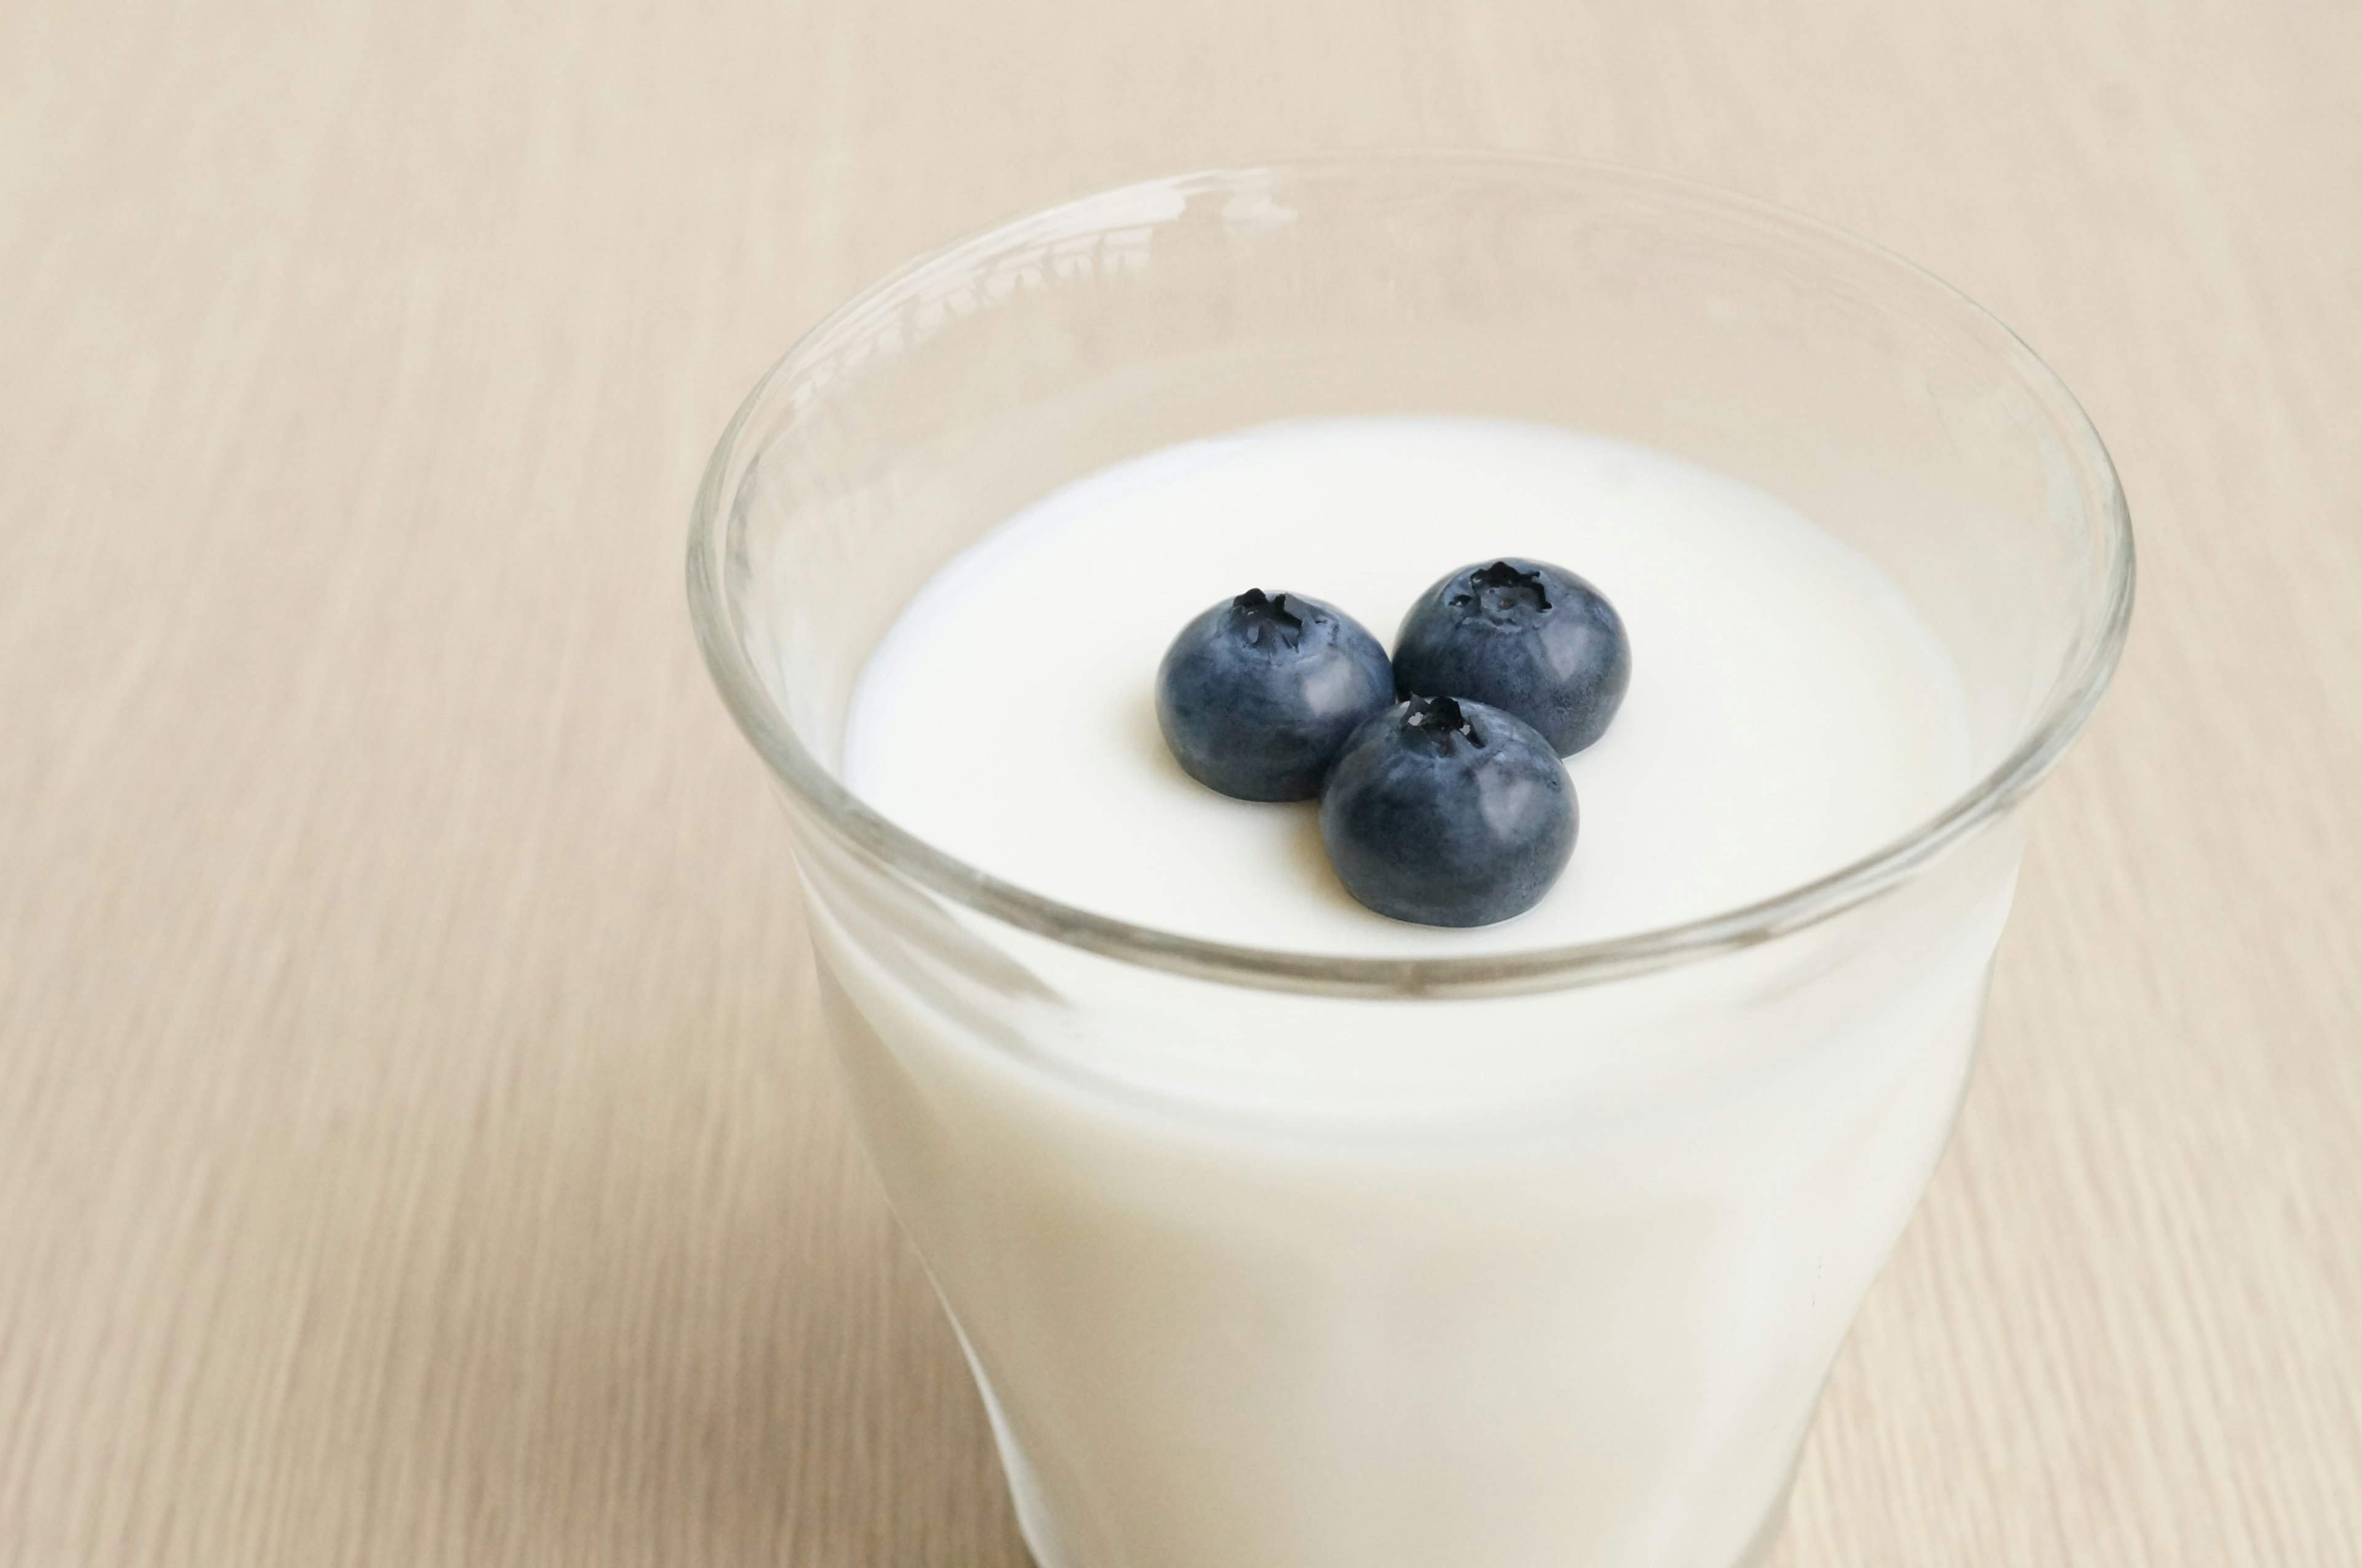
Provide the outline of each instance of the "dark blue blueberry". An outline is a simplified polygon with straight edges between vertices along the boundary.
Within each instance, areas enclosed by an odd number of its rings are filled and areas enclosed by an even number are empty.
[[[1431,586],[1415,603],[1401,627],[1393,668],[1400,694],[1468,698],[1510,712],[1540,731],[1560,756],[1573,755],[1600,738],[1629,685],[1631,661],[1628,639],[1615,608],[1584,580],[1561,568],[1525,559],[1505,558],[1462,569]]]
[[[1328,768],[1356,727],[1393,701],[1393,679],[1384,648],[1365,628],[1328,604],[1298,595],[1250,591],[1208,610],[1186,625],[1164,656],[1157,675],[1156,704],[1160,728],[1174,756],[1192,777],[1228,796],[1261,801],[1298,801],[1317,796]]]
[[[1576,840],[1578,815],[1574,790],[1548,742],[1529,725],[1499,710],[1474,701],[1418,696],[1370,720],[1355,733],[1332,769],[1322,795],[1319,820],[1324,845],[1340,878],[1356,900],[1382,915],[1426,925],[1461,927],[1492,924],[1523,912],[1540,900],[1563,871]]]

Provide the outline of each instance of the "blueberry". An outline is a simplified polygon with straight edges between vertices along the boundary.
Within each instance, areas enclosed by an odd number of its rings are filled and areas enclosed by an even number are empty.
[[[1561,568],[1525,559],[1505,558],[1462,569],[1431,586],[1415,603],[1400,628],[1394,667],[1399,693],[1471,698],[1512,713],[1539,731],[1561,756],[1573,755],[1597,740],[1614,716],[1629,683],[1631,662],[1628,640],[1616,609],[1584,579]]]
[[[1250,591],[1208,610],[1187,624],[1164,657],[1156,679],[1156,705],[1160,728],[1175,757],[1192,777],[1228,796],[1263,801],[1307,800],[1317,795],[1330,766],[1357,726],[1393,701],[1393,679],[1384,648],[1365,628],[1327,603],[1298,595]]]
[[[1578,830],[1575,793],[1557,756],[1540,734],[1507,712],[1471,701],[1418,696],[1367,721],[1352,736],[1330,774],[1319,811],[1322,838],[1338,876],[1354,898],[1381,915],[1426,925],[1462,927],[1493,924],[1530,909],[1550,889],[1570,859]]]

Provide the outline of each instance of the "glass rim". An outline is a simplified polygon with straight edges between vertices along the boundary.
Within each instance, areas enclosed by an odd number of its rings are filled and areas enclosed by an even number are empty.
[[[1193,977],[1265,989],[1371,998],[1482,996],[1564,988],[1732,952],[1815,925],[1897,886],[2014,805],[2050,772],[2088,721],[2118,662],[2127,635],[2136,578],[2130,515],[2115,469],[2097,430],[2055,371],[1990,311],[1918,264],[1842,227],[1772,203],[1690,181],[1607,164],[1537,155],[1437,149],[1316,154],[1122,183],[1005,219],[922,253],[853,295],[804,333],[751,390],[718,439],[693,502],[687,563],[690,617],[710,673],[739,726],[781,782],[833,839],[864,858],[991,919],[1083,951]],[[2086,497],[2096,502],[2106,561],[2079,613],[2082,624],[2058,675],[2011,750],[1992,767],[1899,836],[1827,874],[1734,909],[1603,940],[1520,951],[1441,957],[1385,957],[1299,952],[1216,942],[1109,917],[1043,895],[956,858],[866,806],[806,748],[767,690],[741,640],[725,576],[741,522],[734,494],[723,493],[746,427],[775,390],[883,300],[927,275],[1096,207],[1356,171],[1452,170],[1614,184],[1703,204],[1877,263],[1992,333],[2018,362],[2019,381],[2072,455]]]

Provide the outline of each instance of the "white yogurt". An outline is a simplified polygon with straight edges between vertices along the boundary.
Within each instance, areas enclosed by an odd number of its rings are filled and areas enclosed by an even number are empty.
[[[827,1009],[866,1143],[957,1324],[987,1395],[1029,1543],[1049,1568],[1729,1568],[1766,1539],[1827,1363],[1939,1153],[1964,1077],[2018,845],[2008,828],[1983,835],[1895,894],[1779,941],[1578,988],[1457,1000],[1352,999],[1201,981],[1098,956],[893,889],[817,837],[804,846]],[[1017,516],[944,569],[914,600],[870,659],[848,723],[844,774],[857,793],[942,849],[1031,889],[1141,925],[1320,955],[1473,955],[1608,937],[1728,910],[1829,872],[1903,834],[1966,783],[1971,755],[1957,680],[1900,591],[1866,561],[1766,494],[1651,452],[1569,432],[1441,419],[1307,422],[1160,452],[1082,480]],[[1209,603],[1253,585],[1326,598],[1388,640],[1411,598],[1455,566],[1507,553],[1552,560],[1587,576],[1619,606],[1635,644],[1631,692],[1606,739],[1572,761],[1583,826],[1568,877],[1527,917],[1477,933],[1401,926],[1353,905],[1324,866],[1310,809],[1230,802],[1186,778],[1164,754],[1152,715],[1152,673],[1171,633]]]

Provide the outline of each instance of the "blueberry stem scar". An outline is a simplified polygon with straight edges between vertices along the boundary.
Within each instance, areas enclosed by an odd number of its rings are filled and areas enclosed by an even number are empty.
[[[1474,727],[1473,716],[1467,714],[1458,702],[1450,697],[1418,697],[1410,700],[1405,723],[1407,727],[1428,733],[1440,744],[1448,745],[1447,735],[1455,733],[1464,736],[1472,745],[1482,748],[1485,740]]]
[[[1472,574],[1469,580],[1470,586],[1476,591],[1512,591],[1515,599],[1527,601],[1529,608],[1546,612],[1551,607],[1541,575],[1538,572],[1521,570],[1506,560],[1497,561]],[[1473,602],[1473,595],[1454,595],[1451,602],[1461,604]]]
[[[1275,596],[1266,596],[1261,589],[1251,589],[1233,599],[1233,604],[1245,617],[1247,640],[1252,643],[1259,640],[1261,629],[1265,625],[1271,626],[1286,646],[1292,649],[1298,646],[1304,623],[1302,619],[1287,609],[1287,594],[1284,591]]]

